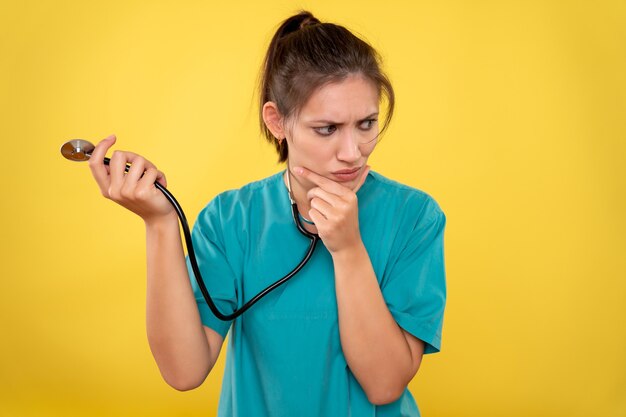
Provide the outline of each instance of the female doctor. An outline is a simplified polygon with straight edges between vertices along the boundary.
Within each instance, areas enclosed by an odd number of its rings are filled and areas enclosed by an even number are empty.
[[[263,134],[275,146],[286,170],[217,196],[199,214],[192,234],[199,265],[208,290],[221,312],[229,314],[268,285],[288,273],[299,262],[309,243],[292,222],[287,186],[291,187],[303,226],[322,239],[303,271],[230,323],[219,320],[211,313],[200,293],[184,255],[176,213],[154,184],[155,180],[166,186],[166,178],[151,162],[132,152],[113,151],[109,167],[101,162],[116,140],[113,135],[98,143],[89,165],[103,195],[139,215],[145,222],[147,241],[147,333],[151,350],[165,381],[177,390],[189,390],[201,385],[217,361],[226,333],[230,332],[218,416],[419,416],[419,410],[407,386],[420,367],[423,354],[439,351],[446,291],[443,255],[444,213],[428,194],[389,179],[369,169],[367,161],[393,114],[394,94],[375,50],[342,26],[322,22],[304,11],[283,21],[271,41],[262,70],[259,112]],[[388,105],[384,126],[379,129],[379,106],[385,95]]]

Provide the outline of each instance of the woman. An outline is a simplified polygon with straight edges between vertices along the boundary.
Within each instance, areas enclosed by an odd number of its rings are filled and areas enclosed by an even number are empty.
[[[309,243],[297,230],[291,218],[287,186],[291,187],[304,227],[322,238],[310,261],[296,277],[270,294],[233,322],[220,321],[210,312],[185,261],[175,211],[154,186],[156,180],[166,185],[165,176],[144,158],[129,152],[113,152],[109,168],[101,162],[116,138],[103,139],[94,152],[89,166],[104,195],[143,217],[146,226],[148,269],[147,302],[147,329],[150,346],[165,381],[179,391],[199,387],[215,364],[227,333],[231,331],[218,416],[419,416],[418,408],[406,386],[419,369],[423,354],[439,351],[445,296],[443,253],[444,215],[435,201],[425,193],[390,180],[370,170],[367,161],[393,114],[394,94],[387,77],[380,71],[378,55],[370,46],[339,25],[321,23],[309,12],[302,12],[284,21],[272,40],[262,69],[260,119],[264,135],[275,145],[281,162],[288,162],[286,171],[218,195],[199,215],[192,233],[200,269],[213,299],[222,313],[230,313],[270,284],[289,272],[300,260]],[[385,95],[389,106],[384,126],[378,129],[379,104]],[[127,163],[132,165],[127,175],[123,172]]]

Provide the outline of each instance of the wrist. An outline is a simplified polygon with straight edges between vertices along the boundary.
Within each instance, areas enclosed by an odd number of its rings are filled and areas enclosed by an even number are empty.
[[[350,263],[357,262],[365,257],[366,259],[368,256],[366,249],[362,241],[360,240],[352,245],[343,248],[337,251],[331,252],[331,256],[334,262],[345,262]]]
[[[144,219],[144,223],[147,231],[160,232],[175,228],[178,232],[179,227],[179,223],[178,218],[176,212],[172,212],[165,215],[146,218]]]

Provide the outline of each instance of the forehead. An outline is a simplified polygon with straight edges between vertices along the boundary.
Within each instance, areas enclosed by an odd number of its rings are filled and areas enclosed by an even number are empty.
[[[376,85],[370,80],[360,75],[350,75],[346,79],[336,82],[326,84],[315,90],[311,96],[300,111],[300,119],[305,122],[322,119],[335,121],[339,122],[347,120],[354,120],[361,119],[378,111],[379,101],[379,95]]]

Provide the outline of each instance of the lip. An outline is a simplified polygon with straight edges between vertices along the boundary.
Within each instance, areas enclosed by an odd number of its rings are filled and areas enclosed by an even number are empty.
[[[335,177],[341,182],[344,182],[353,180],[357,178],[361,170],[361,166],[356,168],[350,169],[346,169],[333,172],[331,174]]]

